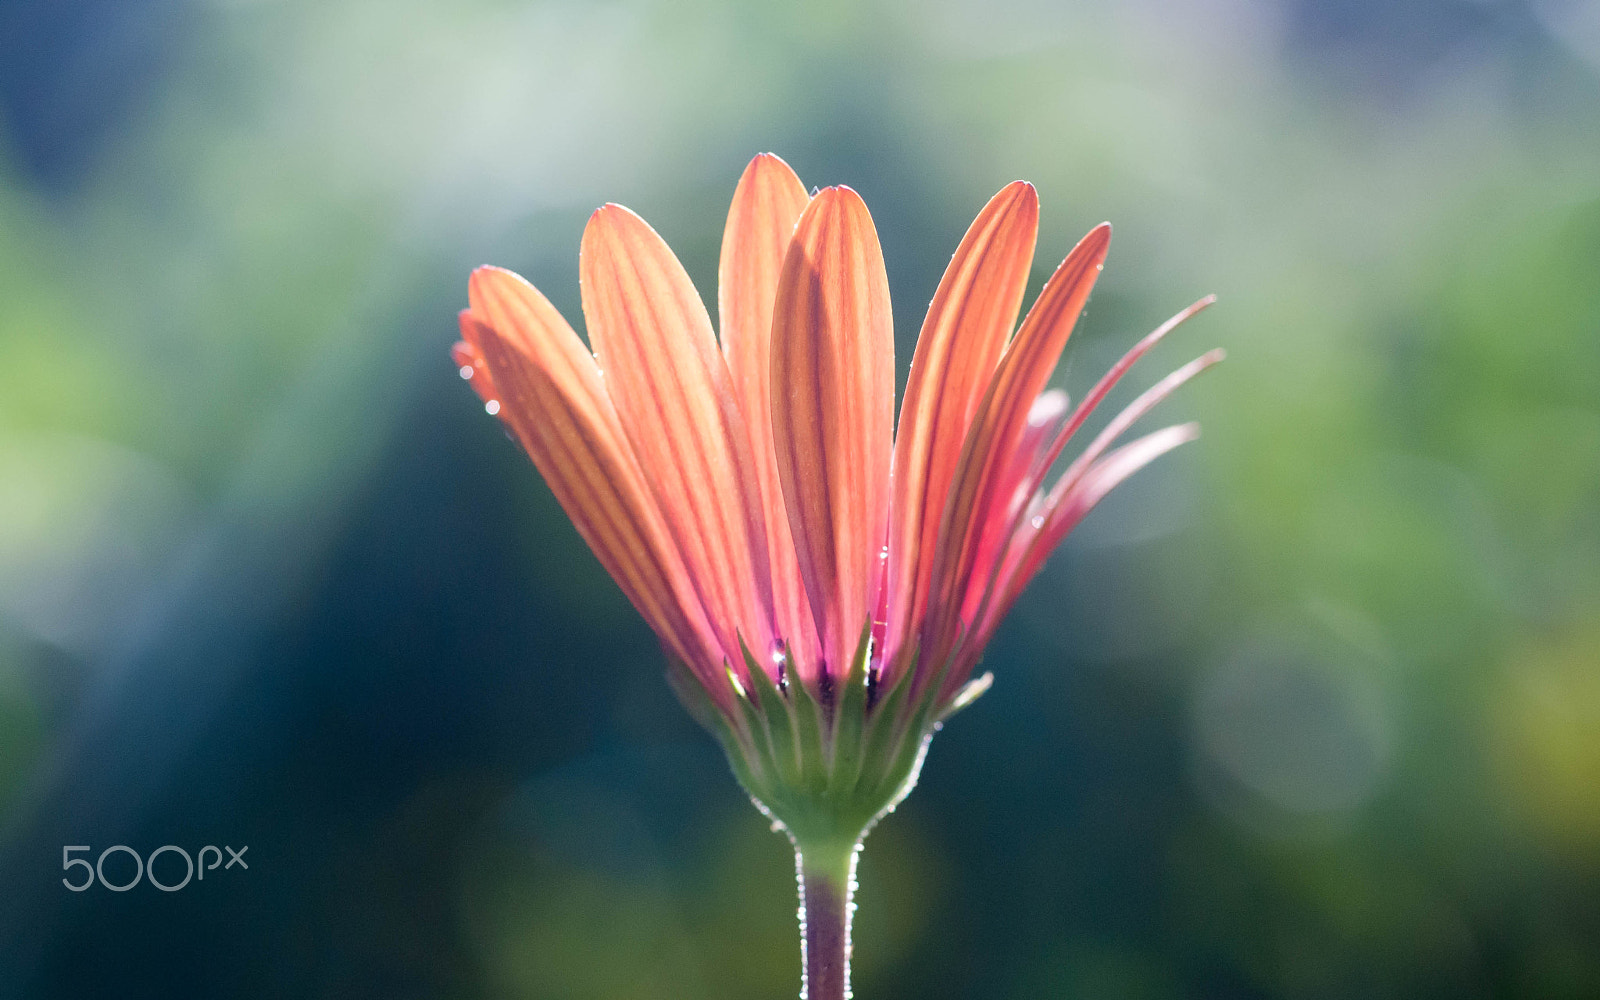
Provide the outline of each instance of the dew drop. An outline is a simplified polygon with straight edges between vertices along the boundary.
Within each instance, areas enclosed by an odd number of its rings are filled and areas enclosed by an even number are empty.
[[[1036,530],[1042,529],[1045,520],[1043,515],[1035,515],[1030,522],[1032,527]]]
[[[465,380],[470,380],[474,374],[474,369],[472,365],[468,364],[469,365],[462,365],[459,370],[460,377]]]
[[[485,402],[485,411],[492,416],[497,415],[500,411],[501,405],[498,400],[491,399]]]
[[[880,560],[886,560],[889,554],[889,549],[887,545],[884,545],[881,549],[879,555]]]
[[[786,656],[785,649],[782,643],[775,640],[772,644],[769,655],[772,662],[776,665],[783,665],[786,661]]]

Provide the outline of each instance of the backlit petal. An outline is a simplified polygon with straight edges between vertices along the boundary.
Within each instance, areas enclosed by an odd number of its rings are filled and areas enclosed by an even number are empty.
[[[1000,522],[1004,527],[996,538],[1009,540],[1004,544],[1015,549],[1016,536],[1027,532],[1021,521],[1035,512],[1022,509],[1030,501],[1047,502],[1039,491],[1048,472],[1066,444],[1131,367],[1170,331],[1215,301],[1209,295],[1174,316],[1130,349],[1095,385],[1067,419],[1056,421],[1056,429],[1047,442],[1030,441],[1035,416],[1030,411],[1029,428],[1013,457],[1012,470],[1017,474],[1002,487],[1001,494],[1012,496],[1008,513]],[[1223,359],[1225,353],[1217,349],[1173,372],[1118,414],[1061,476],[1049,495],[1048,505],[1052,507],[1085,470],[1136,421],[1193,376]],[[970,582],[962,608],[963,621],[971,621],[982,614],[975,609],[991,604],[999,584],[1001,564],[1011,556],[1002,556],[999,560],[979,561],[984,583]]]
[[[1188,381],[1224,359],[1226,353],[1221,349],[1214,349],[1169,374],[1117,414],[1068,468],[1051,490],[1050,497],[1052,505],[1074,488],[1101,454],[1135,422]]]
[[[1009,541],[1008,549],[997,574],[994,599],[983,609],[976,627],[973,648],[980,652],[992,633],[1054,549],[1113,488],[1163,454],[1199,437],[1199,425],[1191,423],[1164,428],[1123,446],[1087,469],[1064,494],[1047,501],[1037,496],[1020,530]],[[964,667],[969,671],[976,661],[975,655]],[[948,690],[953,691],[956,685],[948,684]]]
[[[1100,271],[1109,242],[1110,226],[1101,224],[1084,237],[1052,275],[1001,360],[967,436],[941,528],[929,613],[924,625],[921,669],[937,670],[959,631],[973,624],[960,619],[970,588],[987,584],[988,570],[1002,555],[1010,536],[1004,532],[1010,497],[1005,494],[1012,457],[1025,430],[1029,409],[1046,385]]]
[[[451,352],[452,359],[456,364],[461,375],[488,406],[497,414],[499,407],[498,397],[481,350],[472,342],[464,339],[453,346]],[[463,310],[459,317],[464,337],[467,330],[470,310]]]
[[[760,487],[772,577],[772,589],[778,635],[801,662],[814,662],[818,653],[815,627],[800,576],[774,455],[770,399],[772,318],[780,270],[795,226],[810,197],[790,166],[770,153],[753,158],[741,178],[730,207],[721,253],[718,290],[721,342],[750,439],[751,452]]]
[[[574,332],[540,293],[512,273],[483,267],[474,273],[469,287],[474,308],[461,314],[461,330],[475,362],[485,366],[501,405],[497,411],[525,448],[564,510],[610,574],[672,653],[690,664],[715,697],[727,691],[720,669],[722,651],[625,437],[594,362]]]
[[[952,258],[931,303],[919,337],[904,398],[895,446],[893,496],[891,507],[887,661],[896,670],[898,648],[910,639],[909,628],[926,610],[940,523],[966,434],[1016,322],[1031,265],[1038,224],[1038,198],[1033,186],[1018,180],[995,195],[975,219]]]
[[[1170,332],[1215,302],[1215,295],[1208,295],[1176,314],[1143,338],[1121,357],[1091,389],[1071,415],[1059,428],[1047,451],[1042,465],[1037,469],[1028,486],[1029,492],[1037,490],[1042,483],[1049,467],[1061,453],[1065,445],[1110,392],[1135,364]],[[1117,419],[1125,421],[1120,428],[1102,443],[1107,443],[1163,396],[1151,398],[1145,409],[1130,417],[1126,412]],[[1091,455],[1087,461],[1092,461],[1095,456]],[[1168,392],[1178,386],[1172,385]]]
[[[771,580],[760,491],[746,431],[730,377],[703,304],[679,262],[659,236],[639,217],[621,206],[608,205],[594,212],[585,231],[580,252],[580,284],[589,335],[623,428],[734,669],[742,675],[745,665],[737,643],[740,636],[757,649],[772,643]]]
[[[830,674],[843,672],[875,607],[882,577],[880,553],[886,538],[893,425],[893,332],[888,289],[880,245],[867,207],[853,190],[841,186],[820,191],[802,214],[781,270],[773,324],[772,365],[772,415],[776,460],[800,568]]]

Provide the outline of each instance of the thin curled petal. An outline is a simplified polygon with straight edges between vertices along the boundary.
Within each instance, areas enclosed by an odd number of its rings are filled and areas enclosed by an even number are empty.
[[[816,194],[800,218],[781,270],[773,322],[772,365],[772,417],[776,460],[801,573],[822,646],[825,669],[836,675],[846,668],[878,597],[887,520],[893,425],[893,333],[887,280],[877,234],[865,205],[854,191],[840,186]],[[802,676],[815,668],[799,663]]]
[[[1133,365],[1174,328],[1215,301],[1215,296],[1207,296],[1176,314],[1130,349],[1096,384],[1069,417],[1059,422],[1050,442],[1035,454],[1018,454],[1012,468],[1029,467],[1012,490],[1013,502],[1000,538],[1005,539],[1006,553],[990,563],[983,586],[970,586],[963,609],[963,621],[982,619],[1004,577],[1003,568],[1015,555],[1018,537],[1028,534],[1022,520],[1037,517],[1042,509],[1057,503],[1062,495],[1117,437],[1190,378],[1224,358],[1222,350],[1213,351],[1170,374],[1118,414],[1058,480],[1048,498],[1039,492],[1043,481],[1069,439]],[[1019,451],[1030,451],[1026,441]]]
[[[1053,388],[1041,394],[1031,406],[1025,426],[997,492],[1005,501],[1006,516],[1013,517],[1029,500],[1037,488],[1031,486],[1035,474],[1042,474],[1041,469],[1047,469],[1050,461],[1049,446],[1067,417],[1069,402],[1066,392]]]
[[[1010,542],[996,582],[996,598],[983,610],[975,632],[975,649],[981,650],[1028,583],[1032,580],[1053,550],[1114,487],[1167,452],[1199,437],[1199,424],[1190,423],[1163,428],[1123,446],[1093,465],[1061,496],[1050,502],[1038,496],[1028,510],[1029,517]]]
[[[1001,554],[1008,539],[999,533],[1010,497],[1004,495],[1006,475],[1032,405],[1045,386],[1099,274],[1109,243],[1110,225],[1101,224],[1084,237],[1052,275],[1001,360],[967,436],[942,522],[929,610],[922,633],[922,669],[937,670],[960,630],[971,623],[960,619],[971,585],[981,586],[988,569]]]
[[[1065,423],[1061,425],[1029,486],[1029,493],[1039,488],[1049,468],[1061,453],[1065,445],[1104,399],[1134,365],[1169,333],[1216,301],[1215,295],[1207,295],[1179,312],[1144,337],[1120,358],[1093,387]],[[1133,417],[1123,422],[1123,428],[1132,423]]]
[[[738,645],[739,635],[762,649],[772,641],[771,580],[760,491],[746,431],[723,356],[719,350],[703,303],[671,250],[641,218],[621,206],[607,205],[596,211],[585,230],[580,251],[580,278],[583,308],[608,395],[718,635],[727,661],[742,675],[746,666]]]
[[[1068,399],[1064,390],[1052,389],[1042,393],[1030,408],[1026,426],[996,491],[996,496],[1004,498],[1002,519],[1013,526],[1007,545],[1023,532],[1019,525],[1044,501],[1034,482],[1035,477],[1043,475],[1051,460],[1048,446],[1067,417]],[[962,622],[979,621],[993,588],[993,578],[1006,557],[1002,556],[989,564],[990,586],[968,585],[963,596]]]
[[[1049,495],[1051,504],[1061,500],[1108,447],[1139,419],[1191,379],[1225,359],[1225,351],[1219,348],[1208,352],[1169,374],[1137,398],[1114,417],[1081,455],[1076,458],[1053,487]]]
[[[810,197],[790,166],[773,154],[761,154],[753,159],[741,177],[730,207],[720,256],[718,288],[721,343],[750,439],[751,454],[759,482],[771,569],[773,601],[778,635],[802,662],[813,662],[818,654],[816,632],[799,572],[774,454],[770,400],[772,320],[780,270],[795,226]]]
[[[727,693],[726,681],[719,677],[720,646],[650,494],[593,362],[575,333],[536,290],[508,272],[480,268],[470,284],[474,308],[461,316],[462,333],[476,361],[484,366],[502,404],[498,412],[531,457],[557,499],[595,555],[672,653],[691,664],[714,697]]]
[[[1038,222],[1038,196],[1033,186],[1018,180],[997,193],[976,217],[951,260],[931,303],[916,346],[896,438],[889,546],[887,661],[894,670],[900,648],[909,640],[910,625],[926,610],[942,514],[967,432],[1017,318],[1033,258]]]
[[[1060,448],[1054,445],[1037,459],[1044,464],[1022,487],[1027,489],[1027,506],[1012,515],[1005,553],[990,572],[990,578],[973,613],[973,619],[993,628],[1056,546],[1088,511],[1088,506],[1076,515],[1062,514],[1062,510],[1072,511],[1072,500],[1084,482],[1110,461],[1098,462],[1099,456],[1137,421],[1188,381],[1228,356],[1222,349],[1209,350],[1147,389],[1116,415],[1061,475],[1048,494],[1038,492],[1038,486]],[[1100,382],[1115,381],[1130,362],[1127,357]],[[1054,530],[1054,541],[1040,547],[1039,535]],[[1141,442],[1163,442],[1159,433],[1141,438]],[[1070,435],[1071,420],[1060,434]],[[1105,491],[1123,480],[1118,479],[1103,487]],[[1149,457],[1153,459],[1171,448],[1164,448]],[[1141,454],[1141,450],[1125,450],[1122,454]],[[1199,427],[1186,423],[1197,436]],[[1074,412],[1074,421],[1084,408]],[[1156,333],[1163,333],[1172,323]]]

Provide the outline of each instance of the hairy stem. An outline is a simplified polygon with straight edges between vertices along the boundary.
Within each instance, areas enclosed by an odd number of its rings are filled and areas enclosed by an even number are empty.
[[[849,970],[851,951],[851,922],[854,910],[855,868],[860,845],[858,841],[841,848],[835,845],[801,846],[797,848],[796,863],[799,882],[803,972],[801,1000],[846,1000],[850,997]]]

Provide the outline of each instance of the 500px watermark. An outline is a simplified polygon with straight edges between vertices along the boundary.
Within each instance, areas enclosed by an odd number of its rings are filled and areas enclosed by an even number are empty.
[[[74,852],[90,852],[91,846],[63,846],[63,870],[69,872],[79,866],[84,869],[81,882],[73,882],[70,877],[62,877],[62,885],[74,892],[84,892],[97,882],[106,889],[116,892],[128,891],[144,879],[160,890],[170,892],[183,888],[193,879],[203,880],[206,872],[222,867],[224,871],[239,866],[242,870],[249,867],[243,857],[249,846],[236,850],[226,844],[222,850],[211,844],[199,849],[198,858],[192,858],[187,851],[177,845],[166,845],[153,850],[146,859],[127,845],[114,845],[103,850],[93,864],[85,857],[73,857]],[[130,855],[135,866],[132,878],[120,883],[106,879],[107,858],[115,859],[122,854]],[[177,873],[171,867],[180,857],[185,867],[182,881],[163,882],[156,877],[155,864],[158,857],[168,854],[177,855],[165,866],[169,880]],[[126,870],[126,862],[114,861],[114,866]],[[223,866],[223,849],[230,855]],[[208,853],[212,861],[207,865]]]

